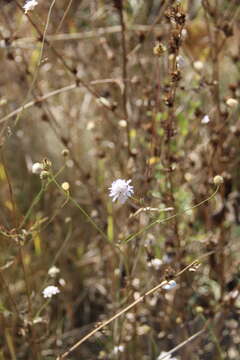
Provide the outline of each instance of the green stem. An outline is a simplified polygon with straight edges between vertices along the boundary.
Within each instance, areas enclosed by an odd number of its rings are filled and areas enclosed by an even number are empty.
[[[53,180],[54,179],[62,172],[65,167],[65,164],[64,166],[60,168],[60,170],[54,175],[55,176],[51,175],[51,179],[47,179],[49,180],[45,183],[43,181],[42,184],[41,189],[34,199],[23,220],[19,227],[21,229],[26,223],[31,214],[34,207],[40,200],[44,192]]]
[[[219,360],[224,360],[225,358],[224,353],[222,349],[219,341],[215,333],[213,326],[213,324],[207,320],[205,316],[202,313],[201,317],[205,323],[205,325],[208,329],[211,336],[214,344],[215,344],[217,351],[219,355]]]
[[[46,185],[42,183],[42,184],[41,188],[39,192],[34,199],[24,218],[19,227],[21,229],[26,223],[31,214],[34,207],[40,200],[44,192],[46,187],[47,187]]]
[[[143,228],[139,231],[135,233],[128,236],[124,241],[127,243],[132,240],[136,237],[140,235],[152,227],[156,224],[161,224],[168,221],[173,219],[182,214],[190,210],[192,210],[211,200],[216,194],[218,192],[220,185],[218,185],[214,192],[206,199],[191,207],[185,209],[177,213],[163,219],[162,220],[158,218],[148,225]]]
[[[94,221],[89,215],[79,204],[75,199],[71,197],[69,193],[67,195],[69,200],[78,208],[85,217],[91,224],[102,236],[105,240],[108,240],[108,238],[107,236],[102,230]],[[53,182],[62,193],[63,191],[65,195],[66,194],[66,190],[65,192],[54,178],[53,177],[51,178]]]
[[[36,319],[41,313],[44,309],[49,303],[51,300],[52,299],[47,299],[42,305],[35,315],[34,315],[33,319]]]

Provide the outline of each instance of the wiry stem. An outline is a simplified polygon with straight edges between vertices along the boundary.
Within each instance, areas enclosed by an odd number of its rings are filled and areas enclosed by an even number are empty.
[[[165,280],[160,283],[151,289],[146,292],[136,300],[124,308],[116,314],[109,319],[105,321],[100,325],[93,330],[77,342],[68,350],[62,354],[58,356],[56,360],[61,360],[65,358],[71,353],[79,347],[79,346],[90,338],[99,331],[111,323],[122,315],[130,310],[145,299],[145,297],[146,297],[154,293],[159,290],[169,281]],[[210,252],[205,254],[195,260],[190,264],[180,271],[175,275],[175,278],[177,278],[185,272],[190,268],[197,262],[213,253],[212,251]]]

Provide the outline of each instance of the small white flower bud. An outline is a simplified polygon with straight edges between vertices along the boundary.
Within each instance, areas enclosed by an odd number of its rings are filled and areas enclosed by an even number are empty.
[[[52,266],[48,271],[48,275],[53,278],[57,276],[56,275],[60,272],[60,269],[55,266]]]
[[[43,180],[47,179],[49,176],[49,172],[45,170],[44,170],[42,171],[41,171],[40,175],[40,179]]]
[[[210,119],[208,115],[206,115],[202,118],[201,122],[202,124],[206,124],[210,122]]]
[[[62,189],[67,192],[68,190],[69,192],[70,186],[68,182],[67,182],[63,182],[61,185]]]
[[[237,100],[233,98],[230,98],[226,100],[227,107],[228,106],[230,107],[233,108],[237,107],[238,103],[238,101]]]
[[[219,185],[223,184],[224,181],[222,176],[218,175],[216,175],[213,179],[213,181],[215,185]]]
[[[127,121],[125,120],[120,120],[118,123],[119,126],[123,128],[126,128],[127,126]]]
[[[66,283],[65,279],[61,278],[59,279],[59,283],[63,288],[66,284]]]
[[[35,174],[40,174],[43,169],[43,164],[42,164],[38,162],[37,162],[33,164],[32,167],[32,173]]]
[[[194,69],[200,71],[203,69],[204,65],[201,61],[195,61],[193,64]]]
[[[157,258],[155,258],[151,260],[148,265],[149,267],[153,267],[155,270],[159,270],[161,268],[162,264],[162,260]]]

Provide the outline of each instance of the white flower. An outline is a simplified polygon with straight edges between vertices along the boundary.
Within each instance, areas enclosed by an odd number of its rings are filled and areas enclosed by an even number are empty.
[[[233,98],[230,98],[226,100],[226,103],[229,107],[234,108],[238,106],[238,101],[237,100]]]
[[[201,122],[202,124],[206,124],[210,122],[210,119],[208,115],[206,115],[202,118]]]
[[[170,255],[172,254],[164,254],[162,258],[162,262],[165,264],[168,264],[172,262],[173,260],[173,256]]]
[[[180,69],[183,69],[186,65],[186,61],[183,56],[179,55],[176,57],[177,65]]]
[[[164,351],[163,352],[162,351],[156,360],[179,360],[175,357],[171,357],[171,353],[170,355],[166,355],[169,353]]]
[[[201,71],[203,69],[204,65],[201,61],[195,61],[193,64],[194,69],[198,70],[196,71]]]
[[[67,192],[68,192],[70,188],[70,184],[67,182],[63,182],[61,185],[62,189]]]
[[[59,283],[63,288],[66,284],[66,281],[62,278],[59,279]]]
[[[120,346],[115,346],[113,350],[113,354],[118,354],[120,352],[124,352],[124,345],[118,345]]]
[[[24,11],[25,9],[25,14],[29,11],[33,10],[36,5],[38,5],[38,1],[36,0],[31,0],[27,1],[23,7]]]
[[[220,185],[224,183],[224,180],[222,176],[218,175],[216,175],[213,179],[214,184],[216,185]]]
[[[110,188],[109,187],[110,192],[109,196],[113,198],[112,199],[113,202],[117,200],[118,199],[119,200],[121,204],[125,203],[128,198],[132,196],[134,192],[133,188],[134,187],[128,184],[132,181],[131,180],[127,180],[119,179],[113,182]]]
[[[175,281],[173,280],[169,280],[171,281],[168,281],[168,283],[161,287],[165,290],[170,290],[176,286],[177,285]]]
[[[54,286],[50,285],[52,286],[47,286],[43,291],[42,293],[44,298],[50,298],[54,295],[58,294],[61,291],[57,288],[59,287]]]
[[[32,173],[35,174],[40,174],[43,169],[43,164],[42,164],[38,162],[37,162],[33,164],[32,167]]]
[[[163,263],[161,259],[155,258],[151,260],[148,265],[149,267],[153,267],[155,270],[159,270],[161,268],[162,264]]]
[[[60,269],[55,266],[52,266],[48,271],[48,275],[53,278],[57,276],[56,275],[60,272]]]

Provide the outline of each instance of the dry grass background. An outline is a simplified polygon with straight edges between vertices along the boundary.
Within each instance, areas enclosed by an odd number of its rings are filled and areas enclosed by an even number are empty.
[[[22,1],[1,1],[0,42],[1,76],[0,81],[0,132],[1,136],[0,185],[0,247],[0,359],[76,359],[153,360],[180,345],[174,353],[166,355],[164,359],[198,360],[240,359],[239,235],[240,231],[239,159],[240,37],[240,6],[238,1],[216,0],[163,1],[151,0],[74,0],[40,1],[34,10],[24,14]],[[108,188],[116,178],[131,179],[136,194],[123,205],[111,202]],[[141,295],[168,279],[175,279],[177,286],[168,292],[160,288],[137,301]],[[32,163],[47,161],[48,176],[42,180],[31,171]],[[41,292],[48,285],[57,285],[61,292],[46,303]],[[212,197],[216,187],[212,180],[217,173],[223,177],[224,183]],[[99,326],[103,327],[68,353],[68,349]],[[54,265],[61,269],[54,279],[48,276],[48,270]],[[61,189],[61,182],[69,182],[69,193]],[[210,200],[188,211],[183,211],[209,198]],[[117,314],[116,318],[105,325],[105,321]],[[118,312],[133,304],[129,311]],[[168,221],[166,217],[180,213]]]

